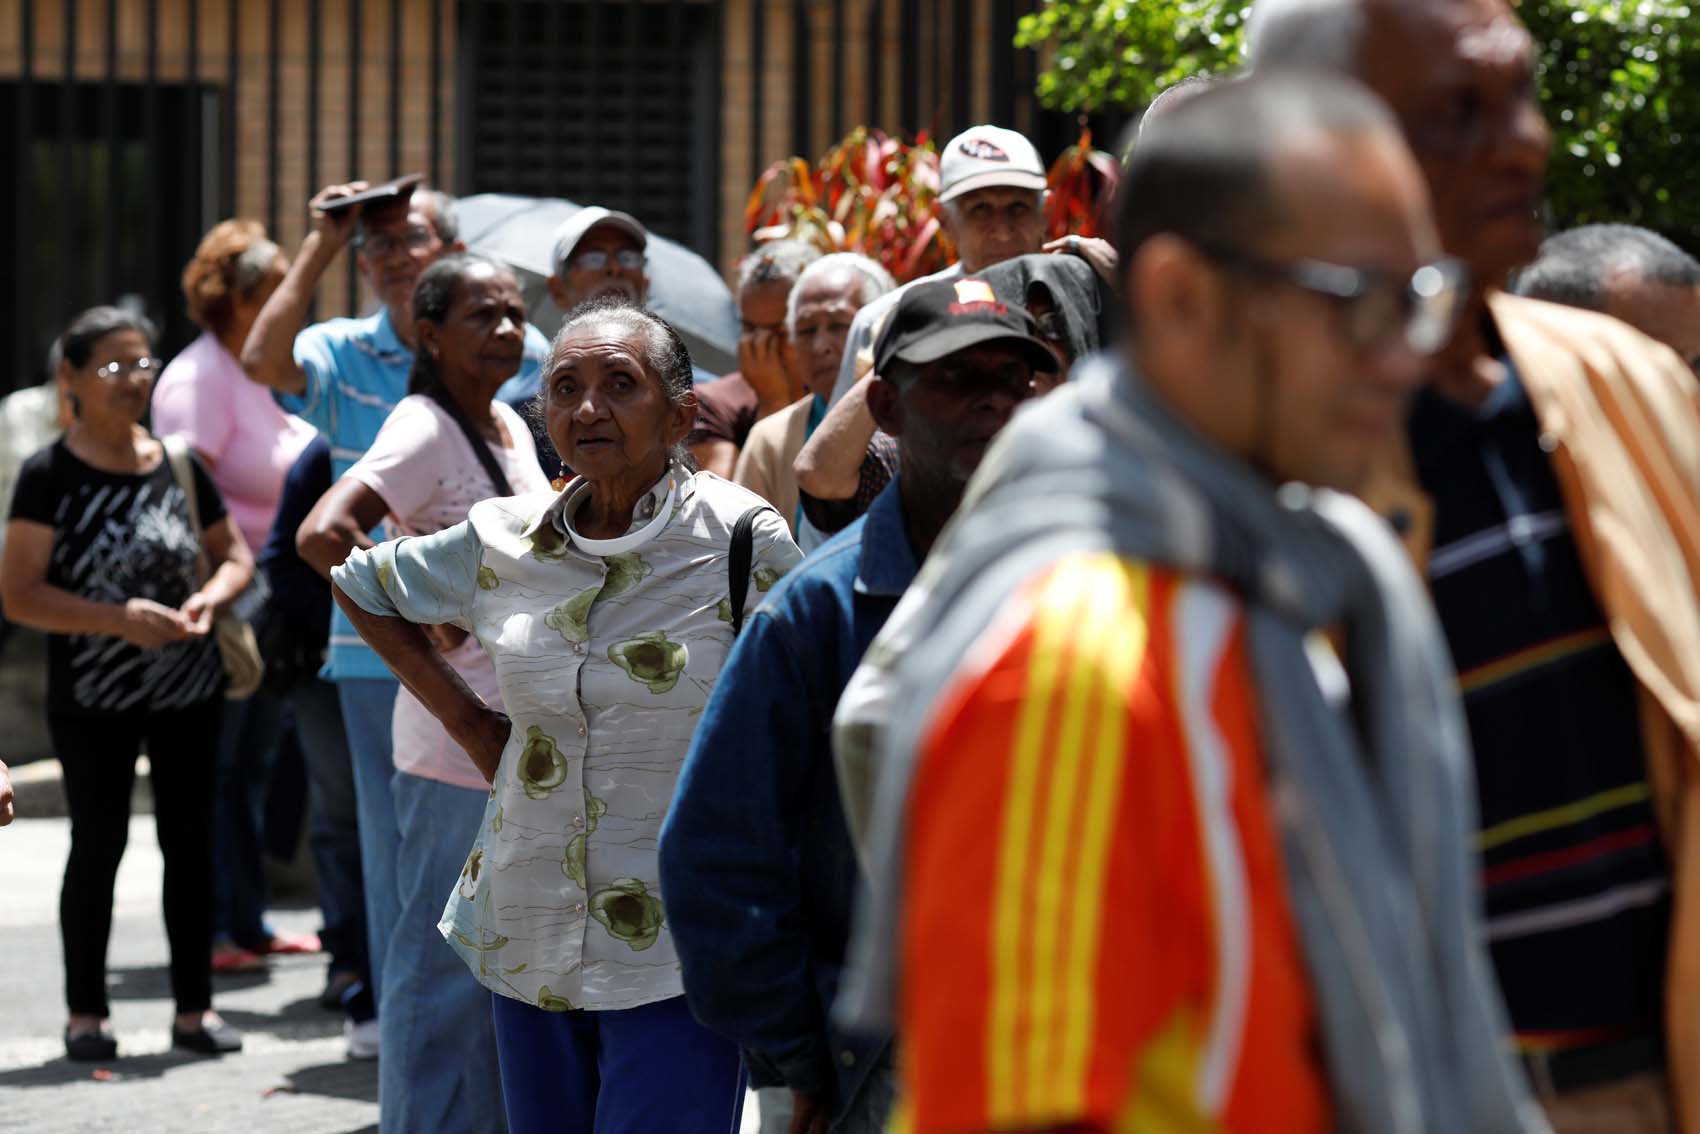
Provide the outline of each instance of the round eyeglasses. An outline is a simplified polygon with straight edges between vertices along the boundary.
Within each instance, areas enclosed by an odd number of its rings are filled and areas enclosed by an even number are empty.
[[[99,379],[108,380],[136,375],[153,378],[164,366],[162,361],[153,357],[143,357],[138,359],[127,361],[114,361],[99,368],[94,372]]]

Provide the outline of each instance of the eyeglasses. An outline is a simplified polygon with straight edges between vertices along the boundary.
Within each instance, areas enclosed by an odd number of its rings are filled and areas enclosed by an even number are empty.
[[[164,365],[161,360],[151,357],[145,357],[131,361],[115,361],[99,368],[95,372],[97,377],[104,380],[111,380],[136,374],[140,374],[146,377],[153,377]]]
[[[1457,260],[1443,259],[1422,266],[1409,276],[1306,259],[1280,263],[1224,246],[1196,244],[1205,255],[1230,270],[1272,278],[1334,302],[1340,312],[1344,340],[1355,349],[1368,350],[1399,334],[1412,352],[1425,357],[1441,350],[1451,339],[1467,295],[1469,276],[1467,268]]]
[[[611,254],[603,250],[590,250],[572,257],[569,262],[569,266],[578,270],[589,271],[601,271],[606,269],[611,259],[623,270],[636,270],[644,267],[645,259],[643,253],[630,249],[623,249]]]
[[[383,233],[363,232],[357,235],[353,243],[357,250],[374,257],[382,258],[403,247],[409,252],[418,252],[426,250],[439,240],[438,235],[427,227],[411,227],[399,236]]]

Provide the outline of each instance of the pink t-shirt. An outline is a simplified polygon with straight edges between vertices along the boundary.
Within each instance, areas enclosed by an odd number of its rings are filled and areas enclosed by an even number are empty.
[[[434,533],[464,521],[472,505],[497,493],[462,430],[433,399],[414,394],[403,399],[385,421],[369,451],[344,474],[374,490],[391,509],[384,525],[390,538]],[[489,786],[464,751],[449,736],[438,721],[405,687],[397,695],[392,725],[395,768],[406,773],[482,792]],[[512,448],[492,448],[515,495],[548,491],[549,484],[541,469],[529,429],[515,411],[498,401],[491,406],[511,440]],[[495,709],[503,707],[494,665],[474,639],[470,638],[444,658],[478,696]]]
[[[209,460],[211,475],[235,524],[256,554],[264,546],[270,534],[285,476],[315,433],[310,425],[279,407],[268,389],[249,379],[238,362],[211,332],[203,333],[173,359],[158,379],[152,401],[154,432],[160,436],[176,434]]]

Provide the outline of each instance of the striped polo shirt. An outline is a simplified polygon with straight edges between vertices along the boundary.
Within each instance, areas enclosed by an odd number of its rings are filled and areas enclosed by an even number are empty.
[[[1436,529],[1428,580],[1453,654],[1475,751],[1482,828],[1478,838],[1491,951],[1520,1048],[1558,1051],[1659,1029],[1669,908],[1668,874],[1651,808],[1634,681],[1586,579],[1537,419],[1515,371],[1479,410],[1469,410],[1427,391],[1418,398],[1409,429],[1419,480],[1435,501]]]

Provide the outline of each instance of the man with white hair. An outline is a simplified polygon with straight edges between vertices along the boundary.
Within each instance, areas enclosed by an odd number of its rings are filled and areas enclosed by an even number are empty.
[[[1504,0],[1261,0],[1250,30],[1253,71],[1300,66],[1348,73],[1364,81],[1394,110],[1429,183],[1446,251],[1469,264],[1475,283],[1458,330],[1413,406],[1401,444],[1390,446],[1364,497],[1399,525],[1425,571],[1460,678],[1476,762],[1487,935],[1517,1045],[1549,1115],[1560,1130],[1663,1131],[1700,1129],[1700,570],[1700,423],[1690,370],[1669,348],[1610,318],[1508,295],[1501,290],[1512,270],[1536,257],[1550,134],[1536,97],[1534,43]]]
[[[790,297],[804,270],[823,255],[815,245],[800,240],[782,239],[760,245],[740,260],[735,295],[740,325],[737,348],[738,370],[722,378],[697,387],[697,417],[687,441],[699,468],[732,480],[740,453],[754,424],[796,401],[803,393],[791,363],[791,348],[786,329],[786,314]]]
[[[800,449],[825,417],[827,397],[839,371],[850,329],[857,312],[896,287],[889,273],[875,261],[854,253],[833,253],[806,267],[789,294],[786,322],[791,369],[803,395],[786,408],[755,422],[739,455],[734,480],[767,499],[786,517],[799,538],[807,526],[799,507],[799,494],[793,463]]]

